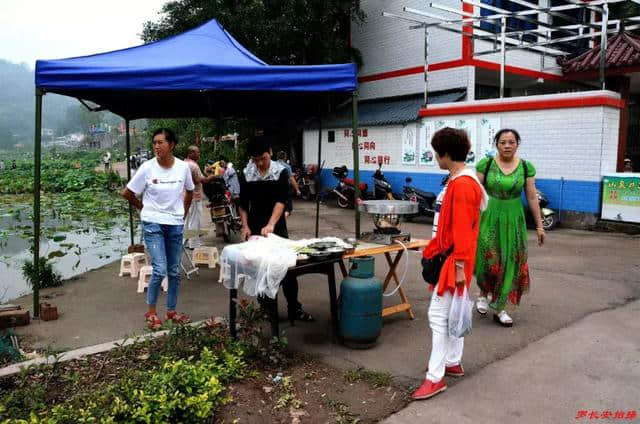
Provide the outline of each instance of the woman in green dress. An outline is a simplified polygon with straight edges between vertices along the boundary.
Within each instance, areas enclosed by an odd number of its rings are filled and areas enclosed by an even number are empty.
[[[524,187],[528,204],[535,219],[538,244],[542,246],[545,237],[535,183],[536,170],[532,164],[519,158],[516,153],[520,143],[520,137],[517,131],[512,129],[502,129],[496,135],[494,139],[498,153],[494,159],[484,158],[476,166],[478,177],[483,183],[490,197],[488,208],[482,213],[476,260],[475,275],[481,291],[476,303],[476,309],[481,314],[487,314],[489,307],[495,311],[494,321],[504,326],[511,327],[514,321],[504,309],[508,305],[514,308],[519,304],[522,294],[528,291],[530,282],[527,260],[527,231],[523,207],[521,201],[521,194]]]

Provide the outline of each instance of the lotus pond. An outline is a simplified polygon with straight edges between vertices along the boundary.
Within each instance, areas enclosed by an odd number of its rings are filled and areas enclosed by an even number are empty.
[[[125,251],[130,242],[127,205],[119,195],[122,182],[118,175],[95,172],[94,167],[98,165],[100,152],[82,153],[75,152],[66,157],[44,158],[42,167],[41,232],[40,255],[48,258],[56,272],[66,279],[114,261]],[[0,175],[0,245],[0,302],[5,302],[31,292],[31,288],[24,278],[21,269],[24,261],[33,259],[31,251],[33,240],[33,162],[27,159],[17,161],[17,169],[5,169]]]

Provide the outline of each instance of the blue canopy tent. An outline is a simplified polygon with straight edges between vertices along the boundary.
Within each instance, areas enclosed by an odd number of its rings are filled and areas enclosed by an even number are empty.
[[[351,94],[353,101],[353,146],[355,179],[358,180],[357,103],[357,70],[355,64],[300,66],[272,66],[259,59],[240,44],[215,19],[181,34],[152,43],[126,49],[87,56],[54,60],[37,60],[35,78],[36,90],[34,200],[34,263],[38,263],[40,227],[40,182],[42,99],[47,92],[74,97],[83,102],[87,100],[97,105],[92,111],[108,110],[123,117],[126,123],[127,162],[130,156],[129,120],[143,118],[159,118],[200,117],[221,118],[228,117],[249,118],[287,115],[301,117],[315,114],[328,97],[338,101]],[[39,315],[38,291],[39,275],[34,284],[34,317]],[[131,243],[133,244],[133,220],[130,208]],[[359,216],[356,208],[356,234],[359,234]],[[321,152],[319,147],[318,162],[319,167]]]

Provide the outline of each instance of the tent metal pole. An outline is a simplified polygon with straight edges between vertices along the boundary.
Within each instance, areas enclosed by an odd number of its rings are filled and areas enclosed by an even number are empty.
[[[428,72],[429,58],[428,54],[429,48],[429,34],[428,27],[424,24],[424,99],[423,108],[426,108],[428,103]]]
[[[599,70],[599,74],[600,80],[601,90],[605,90],[605,64],[606,60],[607,38],[608,19],[609,13],[609,8],[607,3],[604,3],[603,6],[602,23],[601,38],[600,47]]]
[[[39,319],[40,310],[39,299],[40,277],[40,260],[39,253],[41,216],[40,211],[41,169],[41,140],[42,118],[42,103],[44,90],[36,87],[35,116],[34,153],[34,198],[33,215],[34,235],[33,254],[34,258],[33,262],[34,266],[33,284],[33,319]]]
[[[506,36],[505,38],[506,30],[506,25],[507,21],[506,17],[501,17],[501,53],[500,76],[500,98],[504,97],[505,70],[506,60],[506,50],[505,46]]]
[[[125,134],[127,157],[127,181],[130,181],[131,177],[130,158],[130,123],[129,119],[125,119]],[[134,237],[133,214],[133,207],[129,202],[129,215],[130,237],[130,243],[133,247],[134,243]]]
[[[359,181],[360,183],[359,168],[359,155],[358,132],[359,121],[358,118],[358,92],[353,90],[352,97],[352,142],[354,169],[354,186],[355,191],[354,196],[355,224],[355,236],[358,240],[360,236],[360,213],[359,208],[360,192]]]
[[[319,236],[319,220],[320,198],[319,191],[320,183],[321,161],[322,139],[322,121],[319,115],[318,122],[318,145],[317,166],[316,179],[315,183],[316,199],[316,209],[315,232],[315,237],[318,238]],[[304,175],[304,168],[302,172]]]

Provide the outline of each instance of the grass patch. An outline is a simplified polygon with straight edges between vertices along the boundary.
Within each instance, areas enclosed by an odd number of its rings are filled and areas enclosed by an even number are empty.
[[[333,410],[336,415],[335,420],[335,424],[356,424],[360,422],[360,419],[350,412],[349,407],[343,402],[336,400],[332,399],[328,399],[325,401],[325,405]]]
[[[364,368],[359,368],[346,371],[344,374],[345,381],[352,383],[362,381],[367,383],[375,388],[391,386],[393,380],[392,375],[387,372],[383,372],[368,370]]]

